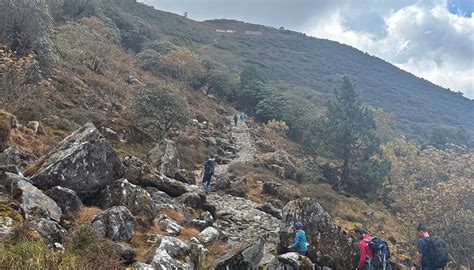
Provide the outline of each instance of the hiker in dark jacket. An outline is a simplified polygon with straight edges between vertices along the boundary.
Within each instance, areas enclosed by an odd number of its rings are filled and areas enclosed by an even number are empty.
[[[359,227],[359,228],[354,229],[354,235],[359,241],[359,245],[360,257],[359,262],[357,266],[357,270],[365,270],[372,269],[370,266],[370,259],[374,258],[373,250],[369,247],[368,242],[373,238],[369,235],[368,235],[364,229]]]
[[[297,222],[294,224],[294,228],[298,231],[296,231],[293,243],[289,246],[288,245],[288,249],[294,250],[300,254],[301,255],[306,256],[308,248],[308,245],[305,233],[302,228],[303,228],[303,224],[301,222]]]
[[[203,186],[206,191],[208,191],[210,190],[211,182],[212,175],[214,174],[215,164],[215,159],[213,156],[209,156],[207,160],[204,163],[203,168],[201,172],[202,177],[203,175],[202,184]]]
[[[233,117],[234,123],[234,125],[237,126],[238,121],[238,117],[235,113],[234,115]]]
[[[443,269],[441,268],[435,268],[431,267],[431,260],[428,255],[429,248],[429,244],[428,242],[430,238],[430,236],[425,225],[421,224],[419,224],[417,228],[417,235],[419,239],[418,238],[417,247],[417,251],[415,263],[411,269],[414,270],[420,269],[421,270],[434,270]]]

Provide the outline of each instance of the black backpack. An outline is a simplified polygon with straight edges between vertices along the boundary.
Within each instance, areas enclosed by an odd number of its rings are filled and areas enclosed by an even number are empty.
[[[435,268],[444,268],[447,264],[449,260],[449,257],[446,245],[443,239],[439,237],[429,237],[425,239],[428,248],[427,253],[429,254],[426,254],[428,257],[430,261],[430,267]]]
[[[206,160],[204,169],[205,173],[205,174],[212,175],[214,174],[215,163],[214,159],[209,159],[207,160]]]
[[[386,242],[382,239],[375,237],[373,237],[370,241],[366,241],[371,249],[372,249],[374,256],[373,260],[371,258],[370,264],[376,268],[376,269],[380,269],[387,270],[391,269],[389,262],[391,255],[389,248]]]

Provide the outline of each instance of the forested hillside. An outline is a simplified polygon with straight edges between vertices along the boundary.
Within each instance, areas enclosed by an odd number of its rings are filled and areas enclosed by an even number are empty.
[[[141,51],[149,41],[174,39],[195,50],[206,59],[220,63],[235,71],[248,64],[252,64],[261,68],[272,80],[283,81],[293,87],[298,86],[303,89],[295,93],[319,105],[325,104],[345,74],[356,81],[361,93],[362,100],[369,105],[382,108],[389,117],[395,119],[394,124],[396,132],[423,143],[437,144],[451,140],[462,127],[472,136],[474,135],[474,102],[457,93],[438,86],[404,71],[378,58],[369,55],[351,47],[332,41],[314,38],[295,32],[235,21],[225,20],[207,21],[203,23],[192,21],[180,16],[152,9],[132,1],[121,1],[106,7],[105,11],[116,24],[121,26],[122,43],[134,51]],[[236,33],[222,33],[215,30],[234,30]],[[245,31],[256,31],[261,33],[245,34]],[[129,39],[134,41],[129,45]]]

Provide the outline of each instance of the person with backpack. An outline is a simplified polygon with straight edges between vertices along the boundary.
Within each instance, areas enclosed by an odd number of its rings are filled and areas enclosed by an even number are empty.
[[[360,227],[354,229],[354,234],[355,238],[359,240],[359,249],[360,257],[359,262],[356,269],[359,270],[365,270],[372,269],[374,268],[370,268],[370,260],[374,258],[373,250],[369,247],[369,241],[373,239],[372,238],[369,234],[366,233],[365,229],[364,229]]]
[[[215,159],[212,155],[208,157],[208,158],[204,163],[203,169],[201,173],[202,177],[203,175],[202,184],[204,188],[207,192],[210,190],[211,183],[211,179],[214,173],[215,165]]]
[[[420,269],[421,270],[436,270],[443,269],[447,265],[449,258],[447,250],[446,245],[443,240],[439,237],[430,237],[426,226],[420,223],[417,228],[417,234],[418,238],[417,247],[417,251],[415,263],[411,269],[414,270]]]
[[[372,237],[361,227],[354,229],[354,234],[357,239],[360,239],[359,246],[360,254],[360,258],[357,267],[358,270],[391,270],[391,266],[389,262],[390,256],[391,256],[388,245],[383,239],[376,237]]]
[[[233,118],[234,122],[234,126],[237,126],[238,121],[238,117],[237,114],[234,114]]]
[[[308,249],[308,245],[305,233],[303,229],[303,225],[301,222],[297,222],[293,225],[296,230],[295,236],[293,242],[289,247],[288,245],[288,249],[293,250],[294,250],[303,256],[306,256]]]

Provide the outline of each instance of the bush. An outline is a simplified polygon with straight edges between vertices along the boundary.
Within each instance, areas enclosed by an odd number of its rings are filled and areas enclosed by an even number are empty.
[[[188,124],[190,115],[186,101],[179,96],[171,87],[170,85],[155,85],[145,88],[137,93],[132,108],[135,113],[136,125],[140,128],[151,132],[158,139],[162,138],[173,128],[180,128]]]
[[[185,48],[179,48],[172,51],[160,58],[161,71],[170,76],[179,80],[193,82],[198,79],[204,75],[204,67],[201,60],[198,55],[193,53],[189,50]]]

